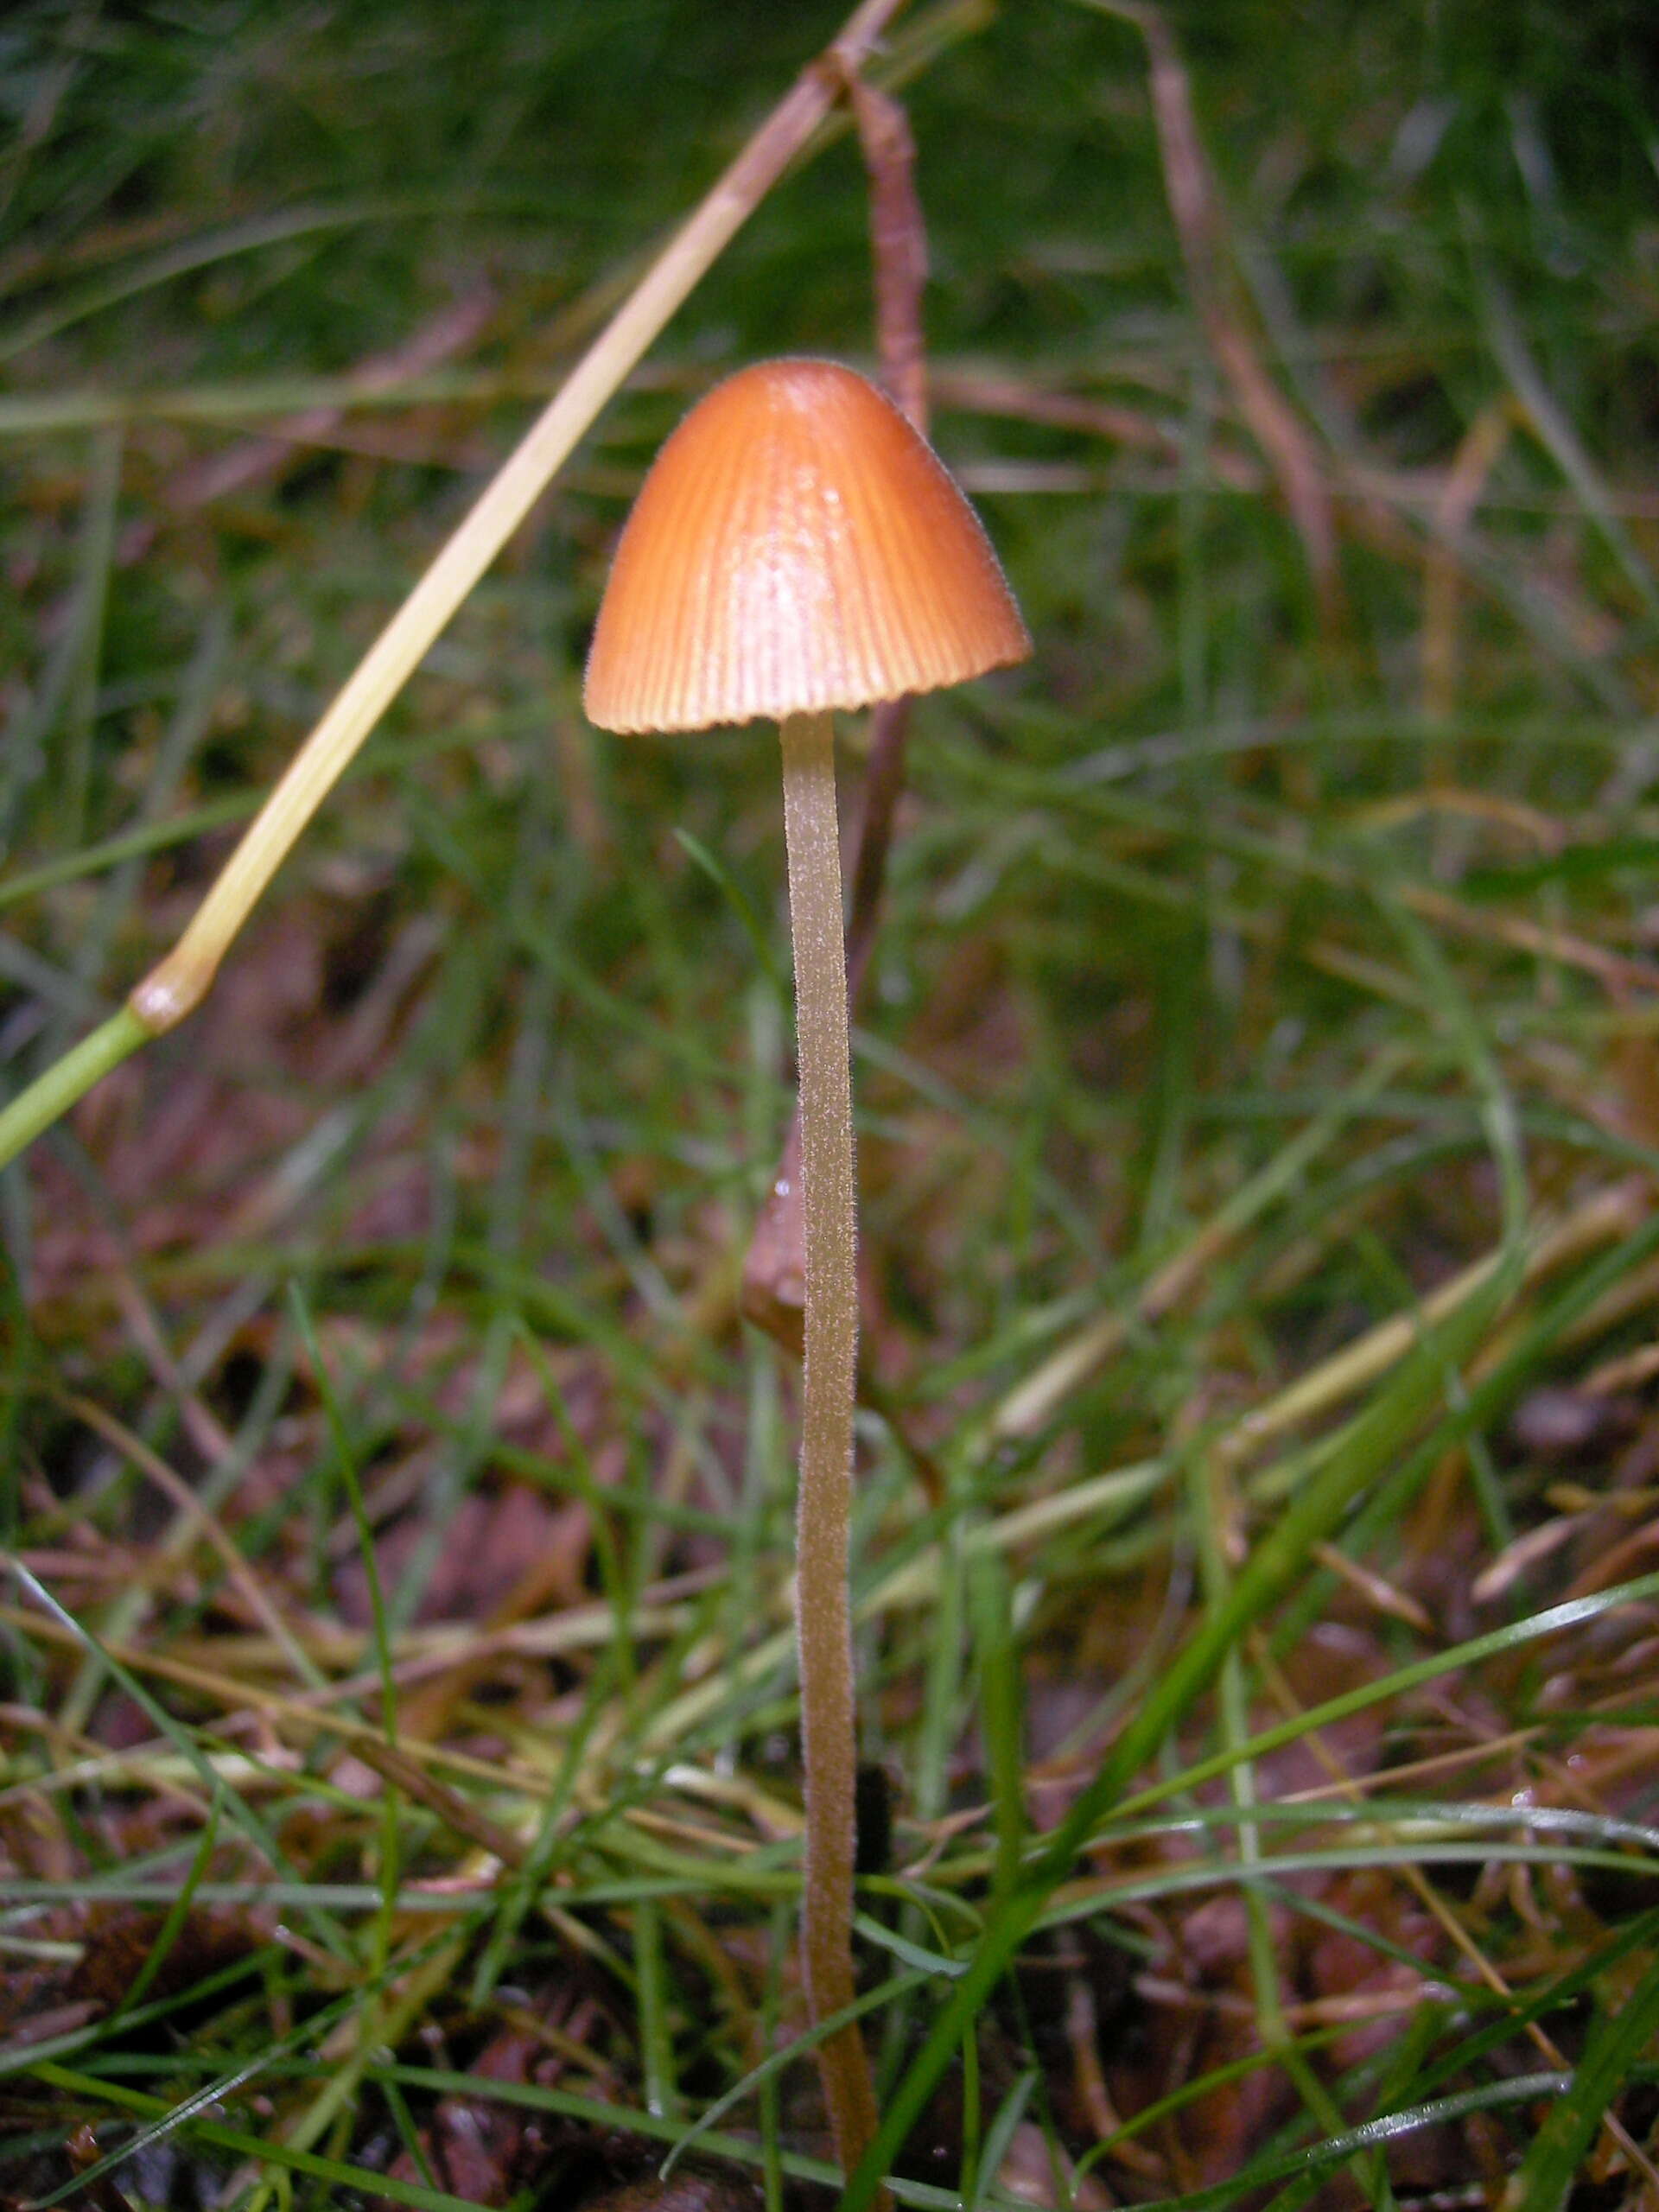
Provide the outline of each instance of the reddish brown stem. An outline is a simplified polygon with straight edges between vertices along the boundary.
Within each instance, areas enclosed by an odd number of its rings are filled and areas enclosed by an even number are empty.
[[[869,181],[871,242],[878,346],[885,382],[898,404],[924,435],[928,426],[921,296],[926,273],[925,231],[914,181],[915,148],[905,111],[899,103],[847,69],[842,81],[856,123]],[[904,786],[910,702],[899,698],[872,710],[870,749],[853,866],[850,912],[846,935],[848,995],[853,1007],[859,1001],[875,939],[897,804]],[[746,1317],[798,1355],[801,1350],[804,1226],[801,1204],[799,1109],[797,1106],[772,1186],[755,1225],[745,1261],[740,1300]]]

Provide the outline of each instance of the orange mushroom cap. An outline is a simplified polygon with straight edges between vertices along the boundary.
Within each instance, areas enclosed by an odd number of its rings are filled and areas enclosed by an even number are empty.
[[[942,463],[903,415],[863,377],[832,361],[792,359],[755,364],[720,384],[688,414],[658,454],[622,532],[593,639],[583,695],[588,715],[599,727],[623,732],[677,730],[865,704],[959,681],[1029,655],[1031,642],[982,527]]]

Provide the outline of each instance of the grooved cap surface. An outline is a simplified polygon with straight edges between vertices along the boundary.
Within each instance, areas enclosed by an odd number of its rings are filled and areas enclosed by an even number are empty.
[[[758,364],[721,383],[689,413],[659,452],[623,530],[594,631],[584,687],[586,713],[600,727],[624,732],[683,729],[868,703],[954,683],[1028,656],[1032,645],[982,526],[944,466],[901,413],[855,372],[824,360],[787,359]]]

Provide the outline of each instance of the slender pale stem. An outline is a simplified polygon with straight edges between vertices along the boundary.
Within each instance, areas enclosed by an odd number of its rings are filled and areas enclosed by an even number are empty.
[[[798,1503],[797,1605],[805,1802],[803,1961],[810,2012],[815,2024],[854,2001],[852,1950],[856,1751],[849,1586],[852,1435],[857,1338],[855,1194],[844,935],[831,716],[793,715],[782,723],[785,811],[795,976],[805,1256],[804,1402]],[[860,2028],[849,2023],[817,2048],[837,2159],[850,2174],[875,2130],[874,2093]]]
[[[104,1077],[148,1041],[151,1033],[129,1006],[123,1007],[53,1065],[0,1113],[0,1165],[13,1158]]]
[[[50,1069],[0,1124],[0,1166],[141,1043],[180,1022],[205,996],[227,950],[270,881],[352,758],[594,418],[705,271],[829,114],[842,82],[861,67],[904,0],[860,0],[826,54],[808,67],[655,261],[456,529],[316,726],[247,830],[177,944],[130,995],[131,1015],[97,1033],[96,1050],[70,1055]]]
[[[652,266],[481,495],[365,658],[258,814],[175,949],[132,993],[133,1007],[153,1029],[168,1028],[199,1001],[254,903],[350,759],[613,393],[828,111],[835,95],[834,81],[823,68],[807,70]],[[843,67],[855,66],[899,0],[865,0],[836,43]]]

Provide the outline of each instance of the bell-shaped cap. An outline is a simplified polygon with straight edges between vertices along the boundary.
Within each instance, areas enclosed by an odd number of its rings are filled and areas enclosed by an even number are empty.
[[[1032,645],[982,526],[944,466],[904,416],[862,376],[831,361],[791,359],[758,364],[724,380],[690,412],[664,446],[645,480],[620,538],[593,639],[584,692],[587,714],[600,727],[626,733],[683,729],[864,704],[951,683],[1027,656]]]

